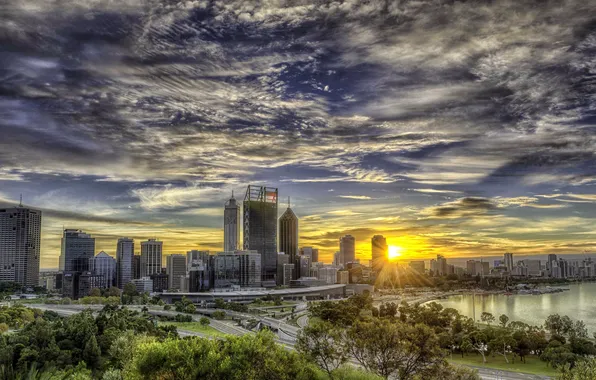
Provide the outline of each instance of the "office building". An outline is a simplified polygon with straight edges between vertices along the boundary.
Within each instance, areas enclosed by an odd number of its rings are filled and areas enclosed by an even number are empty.
[[[318,263],[319,261],[319,249],[317,248],[312,248],[312,252],[311,261],[313,263]]]
[[[422,260],[417,260],[415,261],[410,261],[408,265],[411,269],[421,274],[424,274],[425,272],[425,262]]]
[[[40,247],[41,225],[42,215],[41,211],[23,207],[21,203],[17,208],[0,208],[0,282],[16,282],[25,286],[38,286],[39,280],[40,258]]]
[[[242,287],[261,287],[261,276],[262,272],[261,265],[261,255],[256,251],[251,250],[249,251],[219,252],[213,258],[213,272],[214,282],[213,286],[217,289],[237,286]],[[275,274],[277,276],[277,267]]]
[[[355,238],[350,235],[346,235],[340,238],[340,255],[341,265],[345,267],[348,263],[355,262]]]
[[[288,263],[283,265],[282,283],[279,285],[285,286],[289,286],[293,278],[295,271],[296,273],[295,264]]]
[[[187,259],[186,255],[180,254],[174,254],[167,256],[166,263],[166,271],[169,280],[168,289],[181,289],[180,278],[186,276],[187,270]]]
[[[141,242],[141,277],[148,277],[154,274],[158,273],[162,273],[162,255],[163,243],[154,239],[148,239],[150,240]]]
[[[188,286],[189,292],[199,292],[209,290],[212,286],[212,257],[208,251],[191,250],[187,252],[187,263],[189,282]]]
[[[340,270],[336,272],[337,276],[337,278],[336,283],[341,284],[349,284],[349,272],[346,270]]]
[[[335,267],[327,266],[329,267],[325,267],[319,268],[317,278],[322,281],[329,285],[334,284],[337,282],[337,268]]]
[[[67,229],[63,231],[63,235],[61,243],[61,254],[59,260],[59,269],[64,272],[85,272],[89,271],[89,260],[94,257],[95,249],[95,239],[89,235],[80,230],[72,229]]]
[[[134,279],[131,281],[135,287],[137,291],[138,292],[142,294],[143,293],[152,293],[153,291],[153,281],[151,278],[147,277],[143,277],[139,279]]]
[[[243,228],[244,250],[249,250],[258,252],[261,256],[260,266],[262,271],[261,278],[263,286],[275,286],[275,278],[277,274],[277,227],[278,193],[277,188],[253,186],[249,185],[246,192],[243,204]]]
[[[311,264],[310,257],[306,256],[298,256],[297,261],[298,265],[297,274],[298,278],[305,277],[309,277],[310,273],[310,268]]]
[[[551,276],[554,277],[551,272],[552,272],[553,267],[558,267],[557,262],[557,255],[555,254],[549,254],[547,257],[546,265],[546,269]]]
[[[443,276],[448,274],[448,266],[446,258],[442,255],[437,255],[437,260],[436,258],[437,266],[437,271],[438,275]]]
[[[478,276],[478,275],[482,276],[487,275],[490,273],[489,262],[487,262],[480,260],[468,260],[466,263],[466,271],[469,275],[474,276]]]
[[[133,273],[132,274],[132,279],[139,279],[142,277],[141,274],[141,256],[139,255],[133,255],[132,260]]]
[[[290,264],[289,257],[288,255],[283,253],[279,253],[277,259],[277,285],[284,285],[284,265],[289,264]],[[294,276],[292,275],[291,279],[294,279]]]
[[[386,238],[381,235],[374,235],[371,240],[372,264],[372,268],[376,273],[380,272],[384,265],[386,261],[388,253],[388,246],[386,240]]]
[[[298,252],[299,220],[291,208],[288,199],[288,206],[286,210],[279,219],[279,227],[278,231],[279,241],[279,250],[289,256],[289,263],[295,263]]]
[[[504,256],[504,264],[507,269],[507,271],[512,272],[514,267],[513,260],[513,254],[511,253],[505,253]]]
[[[90,262],[89,271],[94,275],[103,277],[103,284],[102,288],[108,288],[114,286],[116,282],[116,274],[117,264],[116,260],[105,252],[101,250],[101,252],[91,259],[90,258]]]
[[[341,252],[339,251],[335,251],[337,252],[334,252],[332,264],[337,267],[341,267],[342,266],[341,261]]]
[[[240,217],[240,209],[238,204],[232,193],[232,197],[225,203],[224,216],[224,251],[233,251],[239,249],[241,224]]]
[[[95,274],[90,271],[85,271],[76,274],[78,277],[78,285],[76,289],[76,295],[72,298],[77,299],[88,296],[93,288],[106,288],[106,278],[102,275]]]
[[[167,291],[169,286],[168,275],[164,273],[154,273],[149,276],[149,277],[152,281],[153,285],[153,291],[156,292],[160,292]]]
[[[141,277],[139,272],[138,277],[134,277],[134,240],[127,238],[118,238],[116,253],[117,267],[117,287],[121,289],[134,278],[138,278]],[[138,269],[140,270],[140,265]]]

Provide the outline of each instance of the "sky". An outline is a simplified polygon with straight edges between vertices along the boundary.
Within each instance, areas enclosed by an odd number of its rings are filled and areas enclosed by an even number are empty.
[[[270,1],[38,0],[4,0],[0,12],[0,204],[15,205],[22,193],[25,205],[43,209],[42,268],[57,268],[62,228],[80,228],[96,237],[96,248],[114,255],[117,237],[128,236],[140,241],[151,237],[163,240],[165,253],[181,253],[190,249],[221,250],[223,245],[223,205],[232,192],[241,199],[248,184],[279,187],[281,216],[287,196],[300,220],[300,245],[319,247],[322,260],[329,262],[341,236],[350,233],[357,239],[357,259],[370,259],[370,237],[380,233],[402,248],[403,259],[430,258],[443,253],[447,258],[496,256],[508,251],[518,255],[593,252],[596,245],[596,2],[583,0],[529,1],[356,1]]]

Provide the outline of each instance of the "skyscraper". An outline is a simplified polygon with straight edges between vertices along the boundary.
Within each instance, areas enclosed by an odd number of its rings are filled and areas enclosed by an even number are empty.
[[[63,236],[61,244],[61,254],[59,260],[59,269],[64,272],[84,272],[89,271],[89,260],[94,257],[95,247],[95,239],[81,230],[71,229],[67,229],[63,231]]]
[[[214,283],[214,288],[225,288],[233,286],[248,287],[259,287],[261,284],[261,256],[257,251],[249,251],[219,252],[213,257]]]
[[[116,269],[117,265],[116,260],[105,252],[103,250],[94,257],[90,259],[89,263],[89,270],[93,276],[101,276],[102,279],[98,281],[100,287],[108,288],[114,285],[116,278]]]
[[[132,279],[139,279],[142,277],[141,274],[141,256],[139,255],[133,255],[132,260],[132,269],[133,267],[132,274]]]
[[[187,267],[187,260],[186,255],[180,254],[173,254],[167,257],[166,261],[167,263],[166,268],[166,272],[168,276],[168,289],[181,289],[180,278],[186,275]]]
[[[388,252],[388,246],[386,240],[386,238],[381,235],[374,235],[371,240],[372,262],[372,269],[377,272],[381,270],[386,260]]]
[[[243,204],[243,212],[244,250],[251,250],[256,251],[261,254],[261,265],[263,286],[275,286],[275,280],[277,273],[277,224],[278,192],[277,188],[253,186],[249,185],[246,192]]]
[[[135,278],[133,273],[134,269],[133,259],[134,253],[134,240],[127,238],[119,238],[117,244],[116,258],[117,260],[117,288],[123,289],[125,285]]]
[[[504,262],[507,269],[507,271],[512,272],[513,270],[513,254],[511,253],[505,253],[504,256]]]
[[[355,238],[350,235],[346,235],[340,238],[340,256],[342,261],[341,264],[345,267],[347,263],[355,262]]]
[[[38,286],[39,279],[40,255],[41,219],[42,215],[41,211],[20,206],[15,208],[0,209],[0,281],[14,281],[26,286]]]
[[[150,240],[141,242],[141,277],[148,277],[153,274],[161,273],[162,267],[162,256],[163,242],[159,241],[155,239],[148,239]]]
[[[279,251],[285,253],[288,257],[288,263],[295,264],[298,251],[299,220],[290,207],[289,201],[288,203],[288,207],[279,219],[279,228],[278,232],[279,236]],[[295,274],[293,279],[297,278]]]
[[[239,249],[240,231],[240,218],[239,211],[240,209],[232,192],[232,197],[227,201],[225,205],[224,216],[224,251],[233,251]]]

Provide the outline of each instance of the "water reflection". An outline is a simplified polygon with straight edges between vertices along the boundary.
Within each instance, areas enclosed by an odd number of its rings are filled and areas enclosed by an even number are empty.
[[[489,312],[497,318],[502,314],[506,314],[512,321],[520,321],[534,325],[541,325],[548,316],[556,313],[568,316],[573,319],[583,320],[590,333],[596,332],[596,292],[596,283],[586,283],[566,286],[571,290],[560,293],[537,295],[476,295],[475,308],[475,314],[476,320],[480,320],[481,312]],[[465,315],[471,317],[473,316],[473,295],[460,295],[437,301],[445,307],[455,308]]]

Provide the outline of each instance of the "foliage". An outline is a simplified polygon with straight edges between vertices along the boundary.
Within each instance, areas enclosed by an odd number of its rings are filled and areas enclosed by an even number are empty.
[[[219,310],[214,312],[213,312],[211,316],[215,319],[220,320],[225,319],[226,314],[224,313],[226,312],[220,311]]]
[[[209,318],[205,317],[201,317],[199,321],[200,324],[204,326],[208,326],[210,323],[210,322]]]
[[[343,343],[343,337],[341,331],[330,323],[325,321],[315,321],[301,331],[298,337],[296,347],[297,351],[306,357],[310,361],[315,363],[327,373],[330,379],[334,379],[334,372],[348,360],[348,356]]]
[[[591,358],[586,360],[580,360],[572,367],[568,365],[563,367],[561,375],[556,378],[559,380],[587,380],[596,379],[596,358]]]

